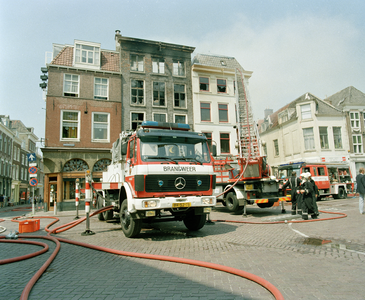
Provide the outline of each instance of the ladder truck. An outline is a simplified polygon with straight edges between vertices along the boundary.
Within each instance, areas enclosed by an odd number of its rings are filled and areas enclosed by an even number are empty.
[[[126,237],[132,238],[139,234],[144,223],[150,223],[168,221],[182,221],[188,229],[193,231],[201,229],[205,224],[207,215],[216,204],[216,199],[213,195],[216,176],[213,170],[213,159],[209,151],[207,140],[204,134],[191,131],[189,124],[155,122],[151,121],[144,121],[136,131],[122,132],[112,148],[112,162],[102,174],[102,182],[93,182],[93,189],[97,195],[97,208],[112,206],[112,209],[99,214],[99,220],[104,221],[115,220],[120,221],[121,227]]]
[[[259,136],[256,125],[253,118],[249,96],[244,77],[240,69],[236,69],[236,97],[237,119],[238,121],[236,126],[238,139],[239,155],[222,158],[216,158],[213,164],[214,170],[217,175],[217,179],[215,193],[218,202],[221,202],[232,213],[244,207],[244,215],[246,215],[246,206],[250,204],[256,204],[261,208],[267,208],[272,206],[279,201],[290,201],[290,196],[283,196],[281,191],[279,191],[279,183],[274,176],[270,176],[269,167],[266,162],[266,156],[260,155],[260,145]],[[282,212],[285,212],[283,205]],[[216,151],[213,151],[214,156]]]

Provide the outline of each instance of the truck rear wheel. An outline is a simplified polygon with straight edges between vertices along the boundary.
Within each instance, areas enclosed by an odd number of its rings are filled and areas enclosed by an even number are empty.
[[[99,196],[98,195],[97,202],[97,209],[101,209],[103,206],[102,202],[103,204],[103,202],[101,197]],[[98,220],[103,221],[105,221],[103,213],[99,213],[98,216]]]
[[[111,220],[113,217],[113,210],[109,210],[98,214],[98,218],[100,221],[104,221]],[[98,195],[97,206],[98,209],[105,207],[103,203],[104,203],[103,199],[102,197]]]
[[[185,226],[190,230],[192,231],[196,231],[202,228],[205,224],[206,220],[206,215],[204,214],[200,215],[196,215],[193,213],[191,213],[187,215],[183,221]]]
[[[239,209],[239,203],[237,199],[236,194],[234,192],[230,192],[227,194],[226,201],[225,199],[227,208],[230,212],[234,212]]]
[[[126,201],[125,199],[122,203],[120,211],[120,221],[121,227],[126,237],[131,238],[136,236],[140,233],[142,225],[142,220],[138,219],[134,219],[128,211],[127,199]]]

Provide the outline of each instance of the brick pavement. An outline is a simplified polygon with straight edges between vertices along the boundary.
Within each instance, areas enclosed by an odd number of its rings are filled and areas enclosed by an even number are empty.
[[[99,222],[96,217],[92,218],[90,228],[97,234],[90,236],[80,236],[85,230],[85,223],[56,236],[120,250],[180,257],[216,263],[237,268],[259,276],[267,280],[278,288],[286,300],[307,299],[364,299],[365,289],[362,279],[365,275],[365,236],[364,232],[365,216],[358,213],[358,198],[349,198],[345,200],[329,200],[317,202],[320,210],[346,213],[349,217],[335,220],[307,223],[267,224],[246,224],[217,222],[213,225],[207,225],[199,232],[189,232],[180,221],[157,224],[143,229],[139,237],[134,239],[125,238],[118,224]],[[274,298],[268,291],[257,284],[233,275],[209,269],[175,263],[119,256],[63,243],[61,249],[55,260],[33,288],[29,299],[240,299],[265,300]],[[26,283],[48,257],[50,252],[35,258],[2,266],[2,274],[6,274],[0,287],[0,299],[18,299]],[[211,220],[226,220],[268,221],[292,219],[290,214],[281,214],[279,207],[264,209],[248,206],[248,217],[244,218],[240,213],[228,213],[224,207],[217,206],[211,214]],[[37,246],[1,244],[0,259],[16,256],[38,250]],[[25,213],[8,211],[0,214],[6,221],[0,224],[8,229],[6,233],[17,228],[18,224],[9,221],[10,217]],[[56,226],[73,220],[76,213],[70,212],[59,213],[60,221]],[[51,221],[44,218],[41,222],[41,230]],[[36,216],[44,215],[53,216],[53,212],[37,212]],[[330,217],[334,215],[321,214],[321,218]],[[332,242],[322,244],[323,239]],[[38,235],[44,231],[33,233]],[[55,245],[49,244],[52,249]]]

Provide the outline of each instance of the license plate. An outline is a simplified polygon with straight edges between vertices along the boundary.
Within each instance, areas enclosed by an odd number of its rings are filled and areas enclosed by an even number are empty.
[[[177,207],[190,207],[191,205],[191,203],[189,202],[185,202],[181,203],[174,203],[173,202],[172,207],[176,208]]]
[[[245,186],[245,190],[253,190],[253,184],[246,184]]]

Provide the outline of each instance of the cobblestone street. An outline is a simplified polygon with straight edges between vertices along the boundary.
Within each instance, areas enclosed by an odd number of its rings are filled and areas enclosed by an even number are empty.
[[[289,222],[278,224],[256,224],[221,222],[215,221],[213,225],[208,224],[198,232],[189,232],[181,222],[162,223],[144,228],[138,238],[131,239],[125,238],[119,224],[101,222],[95,217],[91,218],[90,228],[96,235],[81,236],[85,229],[84,223],[55,236],[124,251],[179,257],[214,263],[236,268],[257,275],[273,284],[283,295],[286,300],[306,299],[363,299],[365,292],[363,281],[365,274],[365,236],[364,232],[365,216],[358,213],[358,198],[349,198],[345,200],[327,200],[318,202],[319,209],[323,211],[346,213],[348,217],[332,220],[298,223],[290,223],[291,219],[300,220],[297,216],[292,218],[288,204],[285,215],[281,213],[280,207],[261,209],[255,206],[249,206],[247,210],[248,216],[243,218],[242,213],[230,213],[222,206],[217,206],[211,214],[211,220],[247,221],[252,222],[268,222],[285,220]],[[56,258],[32,289],[29,299],[258,299],[274,299],[273,295],[260,285],[249,280],[219,271],[183,264],[121,256],[63,243],[60,251]],[[55,246],[52,242],[47,242],[50,246],[50,252],[34,258],[1,266],[2,282],[0,289],[0,299],[19,299],[25,285],[50,255]],[[39,247],[31,245],[18,245],[1,243],[0,260],[38,251]],[[26,213],[30,215],[29,211],[12,211],[4,208],[0,216],[4,221],[0,225],[7,228],[3,235],[18,229],[18,223],[9,221],[12,217]],[[76,213],[69,211],[58,213],[60,220],[54,227],[73,221]],[[27,235],[46,235],[45,226],[50,223],[51,219],[41,219],[41,230]],[[37,212],[35,216],[53,216],[53,212]],[[321,213],[320,219],[338,216],[331,214]]]

